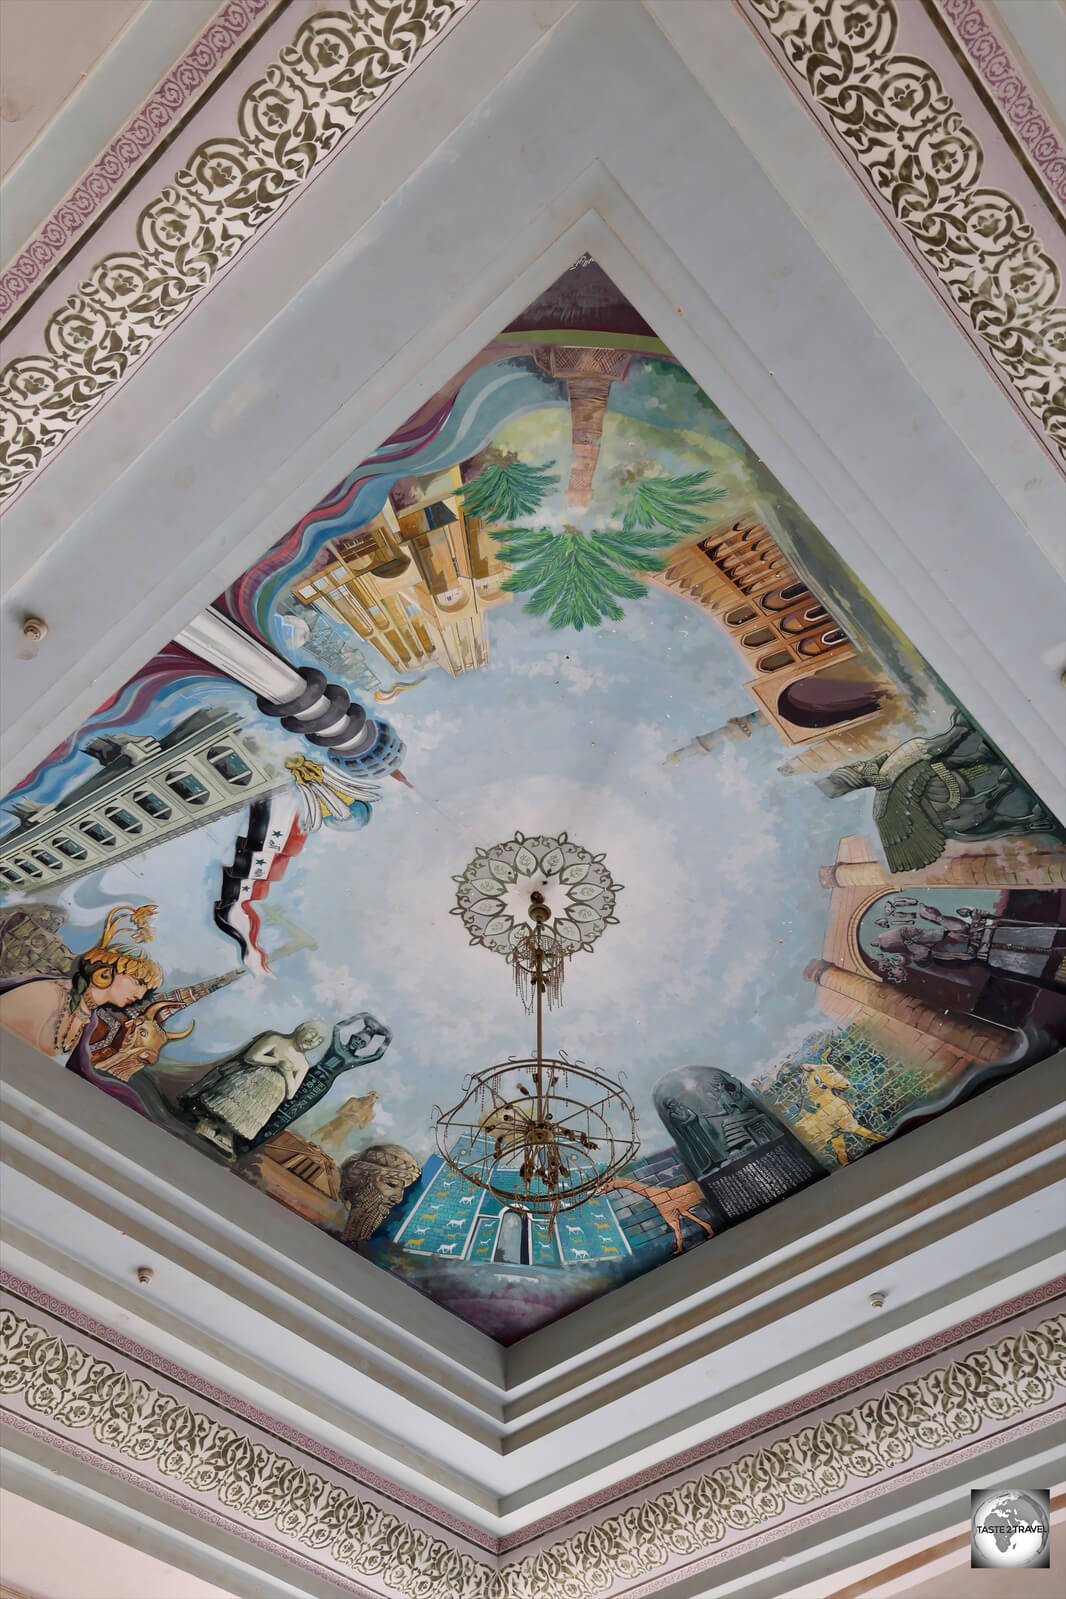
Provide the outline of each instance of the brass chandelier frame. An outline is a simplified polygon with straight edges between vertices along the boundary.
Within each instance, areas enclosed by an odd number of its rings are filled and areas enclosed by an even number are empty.
[[[561,1056],[543,1055],[543,1013],[545,998],[558,1000],[559,969],[566,958],[555,953],[537,903],[530,913],[535,924],[523,949],[512,957],[517,982],[528,984],[536,1016],[536,1054],[531,1057],[511,1059],[468,1077],[463,1098],[447,1112],[435,1109],[437,1148],[450,1169],[505,1204],[552,1225],[559,1214],[575,1209],[609,1185],[611,1179],[636,1153],[639,1146],[633,1105],[624,1089],[600,1072]],[[513,1188],[504,1179],[505,1171],[518,1174]]]

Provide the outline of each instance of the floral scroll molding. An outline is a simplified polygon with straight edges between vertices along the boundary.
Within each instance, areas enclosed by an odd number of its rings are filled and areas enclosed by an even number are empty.
[[[894,0],[742,0],[749,14],[766,33],[871,185],[1000,376],[1035,421],[1051,447],[1066,462],[1066,307],[1061,303],[1061,271],[1017,200],[1004,191],[981,184],[984,150],[929,62],[896,51],[900,17]]]
[[[293,40],[242,97],[234,133],[203,142],[165,188],[140,211],[131,247],[106,255],[46,323],[42,352],[15,357],[0,373],[0,500],[10,497],[120,381],[321,166],[469,0],[348,0],[348,6],[322,10],[303,21]]]

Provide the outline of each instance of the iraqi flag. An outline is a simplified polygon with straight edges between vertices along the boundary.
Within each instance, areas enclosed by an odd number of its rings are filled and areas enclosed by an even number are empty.
[[[266,898],[272,884],[283,876],[289,862],[303,847],[307,835],[301,825],[302,802],[291,788],[253,802],[249,808],[247,833],[237,838],[232,865],[223,868],[221,894],[214,906],[214,921],[219,928],[238,943],[244,965],[258,974],[271,974],[268,962],[260,943],[261,926],[256,904]]]

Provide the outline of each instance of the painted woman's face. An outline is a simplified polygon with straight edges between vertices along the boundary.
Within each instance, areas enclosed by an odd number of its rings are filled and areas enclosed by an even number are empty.
[[[142,980],[129,973],[118,973],[106,989],[102,991],[105,1002],[118,1008],[124,1008],[142,999],[148,990],[148,985]]]

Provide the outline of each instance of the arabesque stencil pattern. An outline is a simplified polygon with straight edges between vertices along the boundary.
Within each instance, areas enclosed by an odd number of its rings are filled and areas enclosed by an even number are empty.
[[[97,1444],[140,1466],[149,1466],[192,1493],[210,1496],[230,1514],[254,1524],[271,1523],[279,1537],[408,1599],[424,1599],[444,1591],[461,1599],[496,1599],[493,1569],[365,1498],[360,1498],[235,1427],[229,1427],[6,1308],[0,1312],[0,1394],[23,1396],[28,1410],[71,1432],[90,1431]]]
[[[10,496],[255,235],[351,131],[442,28],[466,4],[466,0],[349,0],[349,7],[319,12],[303,22],[293,41],[242,98],[235,134],[206,141],[139,215],[134,246],[105,256],[46,324],[44,352],[17,357],[0,373],[0,500]]]
[[[1054,1315],[872,1396],[636,1503],[498,1570],[264,1445],[236,1426],[226,1425],[7,1307],[0,1315],[0,1393],[20,1400],[26,1411],[70,1433],[90,1431],[99,1445],[217,1502],[239,1520],[273,1526],[279,1538],[411,1599],[445,1592],[457,1599],[587,1599],[698,1556],[736,1536],[752,1533],[786,1513],[897,1472],[921,1452],[935,1453],[1049,1406],[1066,1383],[1066,1315]]]
[[[184,54],[20,250],[0,276],[0,320],[6,320],[48,271],[53,271],[75,244],[80,233],[95,220],[121,187],[128,183],[160,140],[171,133],[173,125],[217,77],[219,70],[246,41],[275,0],[227,0]]]
[[[979,1432],[987,1421],[999,1424],[1050,1403],[1066,1381],[1066,1316],[1059,1315],[880,1394],[637,1504],[516,1564],[506,1572],[505,1599],[531,1599],[549,1592],[580,1599],[608,1592],[615,1579],[634,1580],[667,1567],[675,1558],[691,1558],[738,1533],[749,1533],[782,1515],[791,1506],[808,1506],[856,1481],[868,1481],[899,1470],[919,1451],[938,1451]],[[613,1580],[603,1581],[605,1567]]]
[[[748,9],[765,27],[777,47],[911,241],[927,267],[1061,456],[1066,460],[1066,310],[1060,302],[1061,278],[1057,264],[1018,202],[1008,193],[981,184],[984,150],[930,64],[914,56],[895,53],[900,18],[892,0],[747,0]]]
[[[941,0],[941,8],[975,66],[1062,208],[1066,206],[1066,151],[1052,121],[1036,103],[1023,75],[990,25],[978,0]]]

